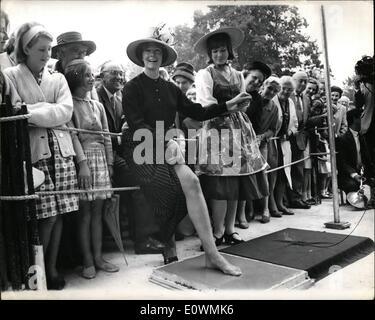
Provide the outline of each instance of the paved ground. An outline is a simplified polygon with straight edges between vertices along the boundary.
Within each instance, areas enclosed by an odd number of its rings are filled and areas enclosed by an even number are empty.
[[[308,290],[268,292],[253,291],[227,292],[172,291],[152,283],[148,279],[154,268],[162,265],[162,255],[135,255],[133,249],[131,240],[126,243],[126,255],[129,265],[126,265],[121,254],[115,251],[106,253],[106,258],[120,266],[121,270],[114,274],[98,273],[96,279],[88,280],[79,277],[77,272],[73,271],[66,275],[67,286],[63,291],[35,292],[7,292],[2,294],[2,299],[157,299],[277,299],[374,299],[374,254],[369,255],[317,282]],[[363,211],[358,211],[349,206],[340,206],[340,220],[351,222],[351,228],[344,230],[325,229],[324,223],[333,220],[333,212],[332,205],[329,200],[325,200],[320,206],[314,206],[308,210],[295,210],[296,216],[285,216],[280,219],[274,217],[269,224],[262,224],[257,221],[252,221],[248,230],[237,229],[243,239],[248,240],[289,227],[309,230],[333,232],[368,237],[374,240],[374,210],[367,211],[361,220]],[[197,237],[193,236],[177,243],[178,254],[180,259],[202,254],[199,250],[200,242]]]

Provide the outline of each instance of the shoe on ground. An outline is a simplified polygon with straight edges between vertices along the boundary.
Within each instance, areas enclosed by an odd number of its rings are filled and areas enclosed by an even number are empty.
[[[279,211],[281,211],[283,215],[294,215],[294,212],[289,210],[286,208],[282,208],[280,209],[279,207]]]
[[[261,223],[266,224],[264,223],[269,223],[270,221],[270,216],[268,215],[263,214],[260,220]]]
[[[239,234],[236,232],[232,232],[234,233],[227,235],[229,234],[224,234],[224,238],[225,242],[226,243],[230,245],[237,244],[244,242],[244,240],[240,238]],[[234,236],[236,235],[237,237]]]
[[[310,209],[311,207],[312,206],[308,204],[303,202],[302,200],[299,200],[291,202],[289,206],[290,208],[299,209]]]
[[[334,197],[332,195],[327,192],[326,193],[322,193],[321,196],[322,199],[331,199]]]
[[[47,289],[50,290],[61,290],[65,287],[65,283],[66,284],[64,279],[62,276],[59,276],[55,277],[47,277]]]
[[[305,203],[307,203],[309,205],[317,205],[317,203],[315,199],[311,198],[305,201]]]
[[[83,267],[81,274],[82,277],[86,279],[92,279],[96,277],[96,270],[94,266],[90,266],[88,267]]]
[[[281,218],[282,216],[282,212],[280,212],[276,210],[270,210],[269,213],[270,211],[270,216],[272,217]]]
[[[117,272],[119,271],[119,267],[111,263],[105,261],[104,263],[96,265],[96,268],[105,272],[112,273]]]
[[[236,226],[242,229],[248,229],[249,227],[249,223],[246,221],[241,221],[240,223],[239,221],[237,225],[236,223]]]
[[[134,248],[135,254],[159,254],[163,253],[163,249],[165,246],[160,242],[155,239],[153,239],[149,238],[148,240],[142,243],[136,243]]]

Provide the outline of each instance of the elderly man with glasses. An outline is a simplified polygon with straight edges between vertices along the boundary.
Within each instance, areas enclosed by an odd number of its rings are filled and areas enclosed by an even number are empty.
[[[57,38],[57,43],[53,48],[52,46],[51,58],[58,59],[54,67],[54,70],[59,72],[65,74],[65,68],[68,63],[75,59],[83,59],[93,53],[96,49],[96,45],[93,41],[87,40],[83,40],[81,33],[75,31],[71,31],[60,34]],[[95,100],[99,100],[98,95],[94,87],[90,94],[90,98]]]

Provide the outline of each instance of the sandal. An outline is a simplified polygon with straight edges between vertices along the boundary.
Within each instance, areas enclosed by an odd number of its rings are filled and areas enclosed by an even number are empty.
[[[225,234],[224,233],[224,238],[226,243],[231,245],[234,244],[238,244],[244,242],[244,240],[240,238],[240,239],[233,238],[235,234],[239,236],[237,237],[240,237],[238,233],[237,232],[233,232],[233,233],[229,235]]]
[[[94,266],[90,266],[88,267],[83,267],[81,274],[82,277],[86,279],[92,279],[96,277],[96,270]]]
[[[214,234],[215,244],[216,246],[220,246],[223,242],[224,238],[224,233],[223,236],[219,238],[217,238]],[[200,247],[200,251],[204,251],[202,244]]]

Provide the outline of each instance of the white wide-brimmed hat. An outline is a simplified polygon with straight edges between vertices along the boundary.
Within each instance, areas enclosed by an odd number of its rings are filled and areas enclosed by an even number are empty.
[[[171,45],[173,45],[174,38],[173,34],[170,30],[165,24],[161,24],[155,28],[152,28],[150,36],[145,38],[134,41],[129,44],[126,51],[129,58],[132,62],[139,66],[143,67],[144,64],[141,58],[141,54],[140,49],[143,44],[148,43],[152,43],[161,46],[163,53],[163,58],[162,62],[161,67],[170,65],[176,61],[177,57],[177,53]]]
[[[213,31],[203,36],[195,43],[194,47],[194,51],[201,54],[206,54],[207,52],[207,40],[214,35],[218,34],[223,33],[228,35],[231,41],[231,44],[233,49],[238,47],[243,41],[245,37],[245,36],[242,30],[238,28],[232,27],[227,27],[225,28],[221,28]]]

